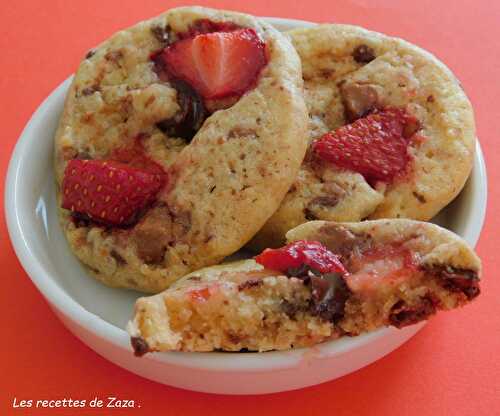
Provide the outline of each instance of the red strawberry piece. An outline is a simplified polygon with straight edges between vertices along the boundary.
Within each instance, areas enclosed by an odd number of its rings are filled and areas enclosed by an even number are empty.
[[[164,175],[164,170],[159,164],[146,155],[142,142],[142,139],[146,136],[138,135],[131,145],[123,147],[117,149],[111,154],[110,159],[117,162],[128,165],[128,166],[159,175]]]
[[[135,168],[114,161],[92,160],[81,160],[73,159],[67,164],[62,185],[63,198],[62,207],[79,214],[83,214],[95,221],[108,225],[128,225],[133,221],[137,213],[153,202],[158,192],[165,184],[165,176]]]
[[[363,252],[358,252],[351,257],[349,267],[351,274],[346,277],[346,283],[351,290],[358,293],[380,290],[384,290],[388,287],[392,287],[402,282],[413,278],[418,275],[418,259],[408,250],[400,246],[382,246],[369,249]]]
[[[163,56],[166,71],[172,79],[180,79],[188,83],[206,99],[221,98],[234,95],[241,95],[255,83],[260,72],[267,62],[264,43],[253,29],[248,28],[237,30],[201,34],[175,42],[164,49]]]
[[[312,145],[313,153],[321,159],[346,169],[358,172],[364,176],[370,184],[381,181],[390,183],[397,177],[405,173],[411,158],[408,149],[411,137],[419,128],[419,121],[403,109],[387,108],[383,110],[376,110],[370,114],[323,136]]]
[[[315,241],[298,240],[278,249],[266,249],[259,255],[255,257],[256,262],[270,269],[285,272],[291,268],[297,268],[306,265],[315,270],[321,273],[330,273],[334,272],[339,273],[346,274],[347,272],[337,256],[320,243]]]

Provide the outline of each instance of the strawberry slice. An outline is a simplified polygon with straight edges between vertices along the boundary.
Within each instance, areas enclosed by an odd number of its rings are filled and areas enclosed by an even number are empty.
[[[406,280],[418,277],[418,269],[417,260],[413,254],[408,250],[401,247],[393,246],[383,246],[370,249],[362,253],[358,253],[351,258],[349,269],[351,273],[346,279],[346,283],[351,290],[356,293],[365,293],[369,294],[377,291],[382,292],[389,288],[394,287]]]
[[[166,47],[162,54],[166,70],[170,77],[174,79],[180,79],[188,83],[206,99],[221,98],[234,95],[240,96],[255,83],[260,72],[267,62],[264,43],[253,29],[248,28],[238,30],[207,33],[180,40]]]
[[[86,215],[95,221],[108,225],[127,225],[133,222],[136,213],[145,208],[154,201],[157,193],[165,185],[165,176],[140,169],[131,167],[118,162],[98,160],[81,160],[73,159],[67,164],[62,185],[63,198],[62,207],[77,213]]]
[[[346,169],[358,172],[363,175],[370,184],[374,184],[378,181],[390,183],[397,177],[405,173],[411,158],[408,149],[411,137],[419,128],[419,121],[403,109],[393,108],[387,108],[383,110],[376,110],[370,114],[323,136],[312,145],[313,152],[321,159]]]
[[[278,249],[266,249],[259,255],[255,257],[255,261],[267,268],[285,273],[288,269],[297,268],[306,265],[315,270],[321,273],[339,273],[346,274],[347,272],[337,256],[320,243],[315,241],[311,241],[299,240]]]

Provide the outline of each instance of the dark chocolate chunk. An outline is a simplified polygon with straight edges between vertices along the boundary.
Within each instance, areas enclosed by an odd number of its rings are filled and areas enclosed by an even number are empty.
[[[365,64],[370,62],[374,60],[376,58],[374,50],[370,47],[364,44],[361,44],[355,48],[352,55],[354,59],[356,62]]]
[[[173,34],[171,29],[169,25],[163,26],[159,25],[155,25],[151,27],[151,31],[154,37],[162,44],[166,46],[167,45],[173,41]]]
[[[93,223],[91,218],[87,215],[83,213],[76,212],[72,212],[71,214],[71,218],[76,228],[88,227],[92,226]]]
[[[97,85],[93,85],[95,86],[87,87],[85,88],[81,91],[82,95],[86,96],[91,95],[100,90],[100,87]]]
[[[412,193],[415,198],[421,203],[425,203],[427,202],[425,198],[422,194],[419,193],[414,191],[413,193]]]
[[[201,127],[206,116],[206,111],[202,99],[198,93],[186,83],[180,80],[174,80],[169,83],[177,90],[177,99],[181,110],[173,117],[162,121],[157,124],[157,127],[169,136],[182,138],[190,142],[196,133]]]
[[[307,310],[307,304],[293,302],[293,303],[286,300],[283,300],[280,306],[282,310],[290,319],[295,320],[298,313]]]
[[[335,322],[343,317],[345,304],[349,296],[350,292],[341,274],[337,273],[330,273],[320,276],[310,276],[310,281],[312,294],[310,306],[310,310],[311,314],[316,315],[326,321]]]
[[[307,205],[304,209],[304,216],[307,221],[311,221],[318,220],[318,218],[311,210]]]
[[[257,287],[263,284],[263,281],[260,279],[250,279],[238,285],[238,291],[241,291],[256,287]]]
[[[317,197],[313,199],[309,202],[309,205],[316,205],[328,207],[332,207],[336,206],[339,201],[338,197],[334,195],[328,195],[330,196],[325,196]]]
[[[192,276],[188,278],[188,280],[193,281],[201,281],[201,277],[199,276],[195,276],[197,275],[193,276]]]
[[[316,270],[311,269],[307,264],[302,264],[301,266],[297,267],[289,267],[285,273],[287,277],[296,277],[303,280],[308,281],[308,280],[311,276],[321,276],[321,273]]]
[[[479,279],[478,273],[472,270],[457,268],[450,266],[432,266],[424,268],[426,272],[435,275],[443,288],[452,292],[464,294],[467,299],[471,300],[480,294]]]
[[[150,351],[149,347],[147,343],[143,338],[139,337],[131,337],[131,344],[134,351],[134,355],[138,357],[142,356]]]
[[[304,215],[306,219],[310,221],[314,220],[319,218],[314,214],[315,208],[322,207],[334,207],[339,201],[339,197],[332,195],[326,196],[316,197],[311,200],[304,209]]]
[[[110,256],[116,260],[117,265],[123,265],[127,264],[127,262],[123,256],[119,254],[116,250],[112,249],[110,253]]]
[[[429,297],[424,297],[419,300],[418,304],[409,306],[402,300],[398,301],[392,308],[389,317],[390,324],[398,328],[402,328],[419,322],[427,319],[436,312],[436,303]]]
[[[95,55],[96,51],[94,49],[90,49],[85,56],[85,59],[89,59],[93,56]]]
[[[347,228],[343,226],[331,223],[328,223],[320,228],[318,239],[332,252],[340,256],[343,262],[347,261],[355,248],[362,250],[367,249],[371,244],[371,237],[367,234],[355,234]]]

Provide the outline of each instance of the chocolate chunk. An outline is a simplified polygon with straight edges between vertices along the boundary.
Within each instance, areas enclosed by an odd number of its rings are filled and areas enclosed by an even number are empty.
[[[201,277],[199,276],[195,276],[197,275],[193,276],[192,276],[188,278],[188,280],[193,281],[201,281]]]
[[[280,306],[282,311],[292,320],[296,320],[297,318],[297,314],[305,312],[308,310],[308,304],[304,302],[290,302],[286,300],[283,300]]]
[[[442,266],[444,267],[433,268],[431,271],[439,277],[441,285],[447,290],[457,293],[463,293],[469,301],[481,294],[480,293],[478,273],[476,271],[456,268],[449,266]]]
[[[287,277],[295,277],[306,280],[309,278],[309,273],[316,273],[312,270],[311,270],[309,266],[305,264],[302,264],[301,266],[294,268],[292,267],[287,269],[285,273]]]
[[[88,227],[92,226],[93,223],[91,218],[87,215],[83,213],[73,212],[71,214],[71,219],[74,224],[76,228]]]
[[[139,337],[131,337],[131,344],[134,351],[134,355],[138,357],[142,356],[150,351],[149,347],[147,343],[143,338]]]
[[[318,220],[318,217],[308,208],[310,207],[305,207],[303,213],[304,211],[304,216],[307,221],[311,221]]]
[[[308,205],[316,205],[328,207],[332,207],[336,206],[339,201],[339,197],[332,195],[328,196],[325,196],[317,197],[310,201]]]
[[[345,117],[348,122],[353,122],[358,119],[367,115],[375,109],[379,107],[379,99],[377,91],[371,84],[361,84],[353,82],[346,82],[340,86],[340,91],[344,108]]]
[[[361,44],[355,48],[352,54],[353,57],[356,62],[365,64],[370,62],[374,60],[376,58],[374,50],[370,47],[364,44]]]
[[[157,127],[169,136],[182,138],[190,142],[196,133],[201,128],[206,116],[206,111],[202,99],[198,93],[185,82],[178,80],[174,80],[169,83],[177,90],[177,97],[178,103],[181,109],[174,117],[158,122]]]
[[[159,203],[151,209],[149,213],[140,223],[136,225],[133,231],[133,239],[136,245],[137,255],[144,261],[149,264],[163,264],[165,253],[169,246],[174,244],[187,234],[191,227],[191,215],[189,211],[183,211],[177,208],[169,207],[163,203]]]
[[[127,264],[127,263],[124,257],[120,255],[117,251],[113,249],[110,253],[110,256],[116,260],[117,265],[123,265]]]
[[[294,277],[303,280],[304,284],[310,287],[311,291],[311,297],[308,308],[309,311],[312,315],[317,316],[326,321],[335,322],[343,317],[345,304],[350,292],[341,274],[339,273],[330,273],[324,274],[304,264],[296,268],[290,268],[284,273],[289,277]],[[283,308],[286,314],[291,317],[295,315],[296,312],[294,304],[289,305],[284,303]]]
[[[321,276],[310,276],[310,281],[312,296],[311,298],[310,309],[311,314],[318,316],[324,320],[332,322],[336,322],[343,317],[345,304],[349,296],[350,292],[341,274],[337,273],[329,273]]]
[[[304,214],[306,219],[310,221],[320,218],[313,212],[319,207],[334,207],[339,201],[339,197],[332,195],[327,196],[323,196],[314,198],[309,202],[304,210]]]
[[[100,87],[97,85],[93,85],[95,86],[87,87],[85,88],[81,91],[82,95],[86,96],[91,95],[100,90]]]
[[[166,46],[167,45],[173,41],[173,35],[172,30],[169,25],[163,26],[159,25],[155,25],[151,27],[151,31],[154,37],[162,44]]]
[[[250,279],[238,285],[238,291],[241,291],[256,287],[257,287],[263,284],[263,281],[260,279]]]
[[[136,226],[133,232],[133,239],[136,245],[138,257],[148,264],[162,264],[168,245],[172,239],[171,226],[172,219],[168,207],[162,205],[152,209],[147,217],[140,223]]]
[[[427,202],[425,198],[422,194],[419,193],[414,191],[413,193],[412,191],[413,196],[421,203],[425,203]]]
[[[369,247],[371,243],[371,237],[366,234],[355,234],[345,227],[337,224],[326,224],[319,229],[318,237],[317,239],[325,245],[332,252],[340,256],[343,262],[348,260],[355,247],[356,249],[363,250]]]
[[[85,56],[85,59],[89,59],[93,56],[95,55],[96,51],[94,49],[90,49]]]
[[[163,262],[167,247],[168,241],[168,237],[161,228],[149,227],[141,227],[136,230],[134,234],[134,239],[137,246],[137,255],[145,262],[149,264],[160,264]]]
[[[390,324],[398,328],[402,328],[419,322],[427,319],[436,312],[436,303],[429,297],[424,297],[419,300],[417,305],[410,306],[400,299],[392,308],[389,317]]]

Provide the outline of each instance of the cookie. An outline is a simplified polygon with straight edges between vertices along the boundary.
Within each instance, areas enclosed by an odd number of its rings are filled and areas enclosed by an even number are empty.
[[[181,279],[163,293],[137,300],[133,317],[127,327],[136,356],[153,351],[239,351],[243,349],[254,351],[281,350],[308,346],[343,336],[353,336],[385,326],[405,327],[427,319],[440,310],[450,310],[466,304],[478,296],[481,264],[473,250],[456,235],[434,224],[404,219],[393,219],[346,223],[315,221],[306,223],[288,232],[289,245],[279,249],[267,249],[254,259],[202,269]]]
[[[280,207],[250,244],[255,249],[282,245],[287,230],[309,220],[353,221],[382,218],[406,218],[429,221],[460,192],[472,168],[475,146],[475,127],[472,107],[460,84],[450,70],[433,55],[403,40],[353,26],[343,25],[320,25],[312,28],[299,29],[288,32],[302,62],[306,102],[309,112],[310,147],[298,176]],[[406,134],[400,135],[395,128],[393,136],[394,148],[384,144],[385,136],[375,134],[367,139],[364,130],[370,122],[370,114],[386,109],[397,110],[414,119],[411,123],[398,127]],[[361,132],[357,138],[348,140],[351,127]],[[393,170],[393,175],[380,175],[386,166]],[[399,156],[400,166],[393,160]]]
[[[87,54],[76,74],[69,90],[55,140],[55,170],[59,196],[61,223],[72,251],[86,265],[93,276],[105,284],[153,293],[163,290],[180,277],[201,267],[215,264],[244,245],[275,211],[296,176],[306,149],[307,113],[303,99],[300,60],[290,42],[270,25],[248,15],[196,7],[177,8],[117,33]]]

